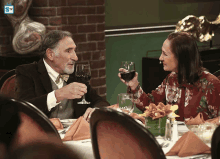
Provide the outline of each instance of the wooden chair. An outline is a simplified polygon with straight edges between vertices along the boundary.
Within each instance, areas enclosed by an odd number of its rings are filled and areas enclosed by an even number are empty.
[[[217,71],[212,74],[215,75],[219,80],[220,78],[220,70]]]
[[[51,142],[62,143],[62,141],[58,132],[54,125],[51,122],[47,116],[40,110],[32,104],[28,102],[24,101],[14,100],[16,99],[11,99],[18,108],[21,121],[21,123],[19,127],[18,126],[17,134],[15,138],[15,141],[13,142],[12,149],[15,149],[26,144],[27,144],[38,141],[39,142]]]
[[[11,70],[4,74],[0,79],[0,92],[5,95],[9,97],[14,98],[15,96],[15,80],[16,76],[15,73],[15,69],[14,69],[12,70]]]
[[[164,159],[166,158],[161,147],[160,146],[153,135],[145,128],[138,123],[131,117],[121,112],[119,112],[110,108],[101,108],[95,110],[92,115],[90,120],[91,136],[93,148],[94,155],[96,159],[123,159],[121,158],[130,159],[138,158],[145,159]]]
[[[219,136],[220,132],[220,126],[218,126],[214,132],[212,137],[211,144],[211,153],[212,159],[219,159],[220,157],[220,134]]]

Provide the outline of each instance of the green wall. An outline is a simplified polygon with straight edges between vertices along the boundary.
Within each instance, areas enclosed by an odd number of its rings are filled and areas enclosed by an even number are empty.
[[[207,19],[211,21],[216,19],[219,12],[220,1],[214,0],[187,0],[187,4],[185,0],[135,0],[137,1],[129,0],[105,0],[105,20],[106,28],[119,28],[131,26],[151,26],[167,24],[176,24],[180,20],[189,15],[201,16],[203,15],[207,17]]]

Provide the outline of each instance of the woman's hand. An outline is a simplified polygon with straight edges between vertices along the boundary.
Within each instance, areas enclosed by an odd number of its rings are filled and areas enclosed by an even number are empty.
[[[135,72],[135,75],[133,79],[128,82],[127,82],[121,78],[121,76],[120,72],[126,72],[128,71],[122,68],[120,68],[119,71],[118,76],[122,82],[128,86],[132,87],[131,88],[131,90],[135,90],[139,83],[138,80],[138,74],[139,73]]]

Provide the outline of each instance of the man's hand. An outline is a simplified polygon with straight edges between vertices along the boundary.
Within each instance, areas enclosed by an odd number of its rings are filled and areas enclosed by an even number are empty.
[[[96,108],[87,108],[86,112],[84,113],[83,117],[88,123],[90,120],[91,114],[92,114],[95,109]]]
[[[87,86],[84,84],[76,82],[72,82],[74,83],[71,83],[61,88],[56,90],[55,92],[55,96],[57,100],[57,103],[64,99],[72,99],[81,98],[86,92],[87,94]]]
[[[121,78],[121,74],[119,73],[118,72],[118,76],[122,82],[128,86],[130,86],[132,90],[136,90],[135,89],[138,85],[139,84],[138,79],[138,74],[139,73],[135,72],[135,75],[133,79],[128,82],[127,82]],[[119,72],[126,72],[126,70],[122,68],[121,69],[120,67]]]

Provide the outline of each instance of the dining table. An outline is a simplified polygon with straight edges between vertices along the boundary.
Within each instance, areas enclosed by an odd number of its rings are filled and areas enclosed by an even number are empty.
[[[64,145],[72,149],[81,156],[82,159],[95,159],[93,152],[92,144],[91,139],[84,139],[86,140],[68,141],[63,141]],[[164,136],[157,136],[155,137],[157,141],[161,146],[164,153],[165,154],[173,147],[175,143],[170,141],[165,140]],[[189,156],[185,157],[171,156],[166,156],[167,159],[211,159],[211,154],[201,154],[197,155]],[[177,126],[179,138],[185,133],[189,131],[189,129],[182,123]],[[58,132],[59,132],[61,139],[64,138],[65,134],[63,130],[59,130]],[[145,126],[143,123],[138,120],[136,120],[137,122],[143,126]],[[208,146],[211,147],[211,143],[207,143]],[[67,130],[68,130],[68,126],[64,129]],[[76,120],[72,120],[73,123]],[[162,145],[163,143],[163,147]]]

